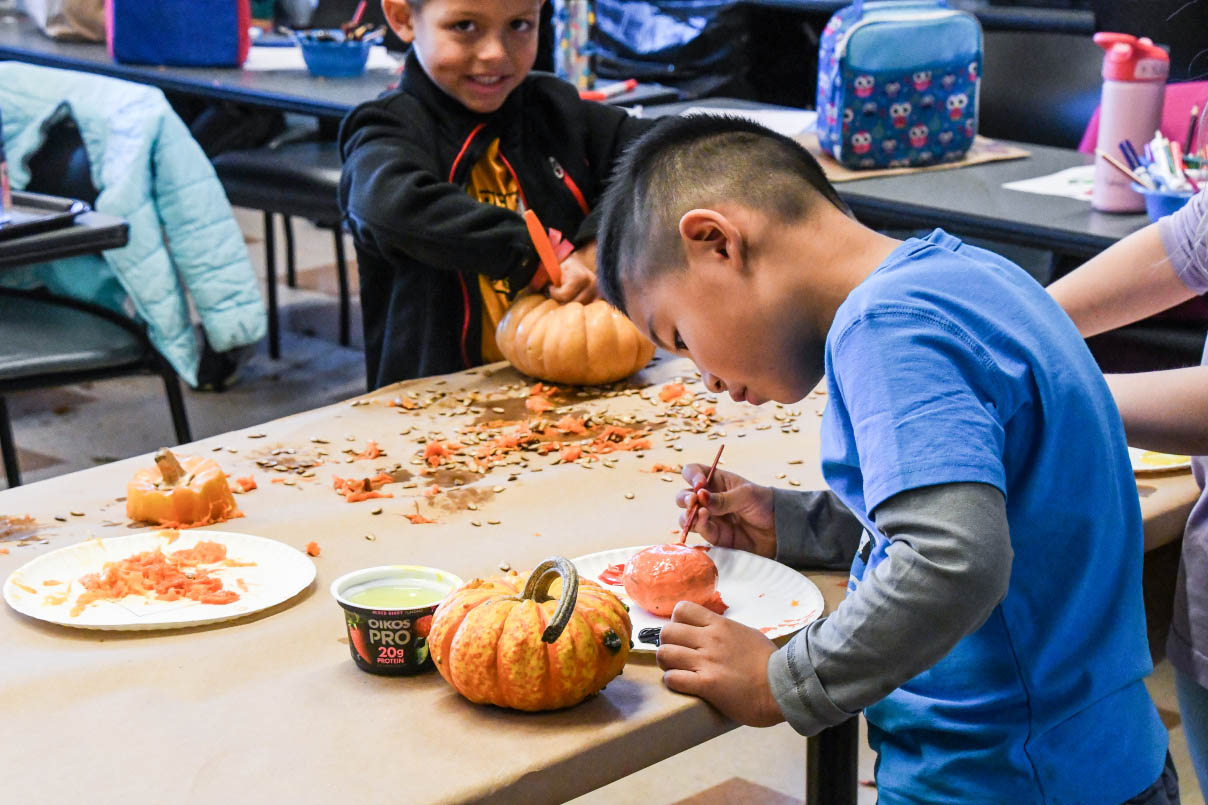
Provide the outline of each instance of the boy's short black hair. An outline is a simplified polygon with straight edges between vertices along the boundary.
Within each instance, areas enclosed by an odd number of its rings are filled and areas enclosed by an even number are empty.
[[[620,158],[602,200],[596,259],[599,290],[608,302],[625,312],[623,280],[647,280],[661,272],[684,267],[684,255],[678,229],[680,218],[690,210],[724,201],[736,202],[783,221],[801,219],[821,197],[845,213],[850,213],[811,154],[800,143],[744,118],[700,114],[666,118],[632,144]]]

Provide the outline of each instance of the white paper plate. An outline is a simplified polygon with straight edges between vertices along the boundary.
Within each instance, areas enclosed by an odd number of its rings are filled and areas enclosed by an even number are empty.
[[[717,566],[719,575],[717,588],[728,608],[725,616],[745,625],[762,630],[770,639],[794,633],[822,615],[824,607],[823,595],[817,586],[798,572],[782,564],[745,551],[714,547],[707,553]],[[638,641],[640,629],[665,626],[671,619],[652,614],[639,606],[630,599],[622,586],[607,585],[600,581],[599,574],[612,565],[625,562],[635,553],[649,546],[639,546],[605,551],[572,559],[581,576],[603,584],[629,605],[635,651],[654,651],[656,646]]]
[[[1156,452],[1130,446],[1128,448],[1130,459],[1134,473],[1139,474],[1152,474],[1186,470],[1191,467],[1190,457]]]
[[[3,585],[4,600],[20,613],[48,622],[85,629],[122,630],[168,629],[209,624],[237,618],[274,606],[296,595],[312,582],[316,573],[314,563],[302,552],[280,542],[246,534],[204,530],[184,530],[179,532],[157,531],[103,539],[92,539],[39,556],[12,573]],[[100,572],[106,562],[120,560],[140,552],[161,548],[166,552],[190,548],[205,539],[226,545],[228,559],[256,563],[250,566],[222,568],[214,572],[228,588],[240,593],[239,600],[225,605],[204,604],[191,600],[161,601],[131,595],[120,601],[96,601],[74,617],[69,614],[83,588],[77,581],[83,574]],[[67,589],[67,582],[73,583],[62,604],[47,600]],[[241,578],[249,589],[245,592],[236,583]],[[43,585],[48,580],[61,581],[60,585]],[[179,533],[177,540],[169,542],[172,533]]]

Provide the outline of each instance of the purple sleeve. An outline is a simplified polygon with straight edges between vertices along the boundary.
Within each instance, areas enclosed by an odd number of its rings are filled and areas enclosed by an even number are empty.
[[[1200,295],[1208,292],[1208,206],[1208,193],[1201,192],[1194,195],[1186,205],[1175,213],[1159,220],[1157,226],[1164,249],[1176,273],[1189,289]]]

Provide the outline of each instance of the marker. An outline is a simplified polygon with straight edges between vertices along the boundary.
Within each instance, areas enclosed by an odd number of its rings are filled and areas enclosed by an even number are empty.
[[[579,90],[580,98],[584,100],[599,101],[604,101],[617,96],[630,92],[637,87],[638,83],[637,79],[626,79],[628,80],[613,83],[591,90]]]

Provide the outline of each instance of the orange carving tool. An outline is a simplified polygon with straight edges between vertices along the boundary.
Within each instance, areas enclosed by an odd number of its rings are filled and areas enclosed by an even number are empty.
[[[550,278],[552,284],[556,286],[561,284],[561,277],[560,264],[556,257],[553,246],[545,229],[537,215],[531,208],[524,212],[524,217],[528,231],[542,264]]]

